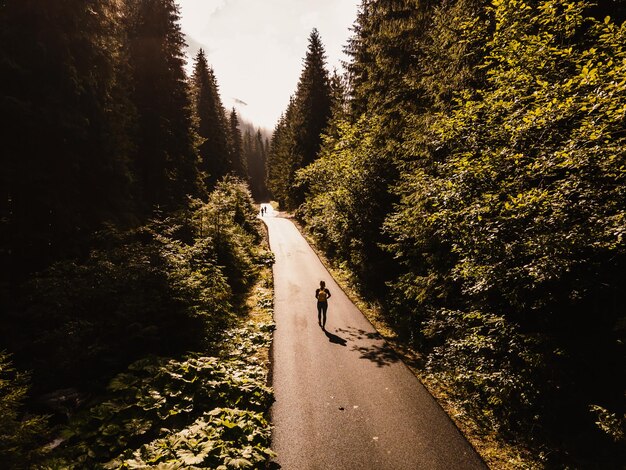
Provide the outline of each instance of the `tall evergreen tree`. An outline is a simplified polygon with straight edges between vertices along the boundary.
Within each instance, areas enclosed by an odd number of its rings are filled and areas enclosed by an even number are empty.
[[[304,62],[304,68],[300,77],[296,94],[297,112],[295,118],[295,125],[298,130],[296,136],[296,157],[300,166],[305,166],[314,161],[321,146],[321,136],[326,127],[330,117],[331,99],[331,91],[328,73],[326,69],[326,57],[324,48],[317,28],[310,33],[308,49]]]
[[[263,200],[267,198],[266,179],[266,164],[267,156],[264,141],[265,140],[259,128],[251,141],[251,151],[248,157],[248,168],[252,193],[253,197],[257,200]]]
[[[229,162],[229,128],[220,96],[216,78],[213,70],[209,66],[202,48],[196,56],[195,65],[192,80],[193,85],[194,109],[197,119],[197,128],[201,141],[199,149],[206,186],[210,189],[215,185],[218,180],[228,173],[231,168]]]
[[[332,82],[333,115],[321,153],[335,169],[331,170],[325,164],[315,165],[297,178],[298,185],[309,189],[310,196],[303,210],[310,223],[318,224],[331,247],[360,276],[361,284],[368,293],[385,291],[385,281],[393,278],[397,263],[380,247],[391,241],[383,229],[386,211],[398,201],[393,189],[399,177],[400,158],[407,118],[426,106],[422,88],[413,82],[411,72],[416,68],[427,67],[422,58],[425,44],[418,42],[428,25],[428,3],[415,0],[363,0],[353,29],[355,33],[345,50],[352,60],[347,65],[347,87],[335,76]],[[328,213],[337,213],[325,229],[322,225]],[[338,181],[318,175],[326,175],[331,171],[340,176]],[[346,142],[355,147],[355,152],[346,148]],[[347,212],[351,217],[341,216]]]
[[[294,148],[295,140],[294,121],[293,116],[295,112],[295,99],[291,97],[288,107],[279,120],[272,135],[267,165],[267,181],[268,187],[273,198],[278,201],[282,207],[291,207],[291,193],[295,183]]]
[[[416,38],[423,34],[430,20],[428,14],[430,2],[420,2],[416,0],[363,0],[353,29],[355,34],[348,42],[345,52],[352,60],[346,64],[349,87],[351,116],[356,120],[364,112],[397,115],[406,106],[419,104],[422,97],[407,79],[414,64],[419,63],[422,56],[422,49],[417,46]]]
[[[0,8],[0,108],[4,121],[0,131],[3,148],[3,170],[0,179],[0,219],[1,229],[0,263],[8,268],[6,274],[15,279],[20,273],[43,267],[54,257],[77,254],[87,237],[104,222],[122,222],[132,215],[130,200],[130,177],[127,165],[130,145],[127,132],[129,112],[120,76],[121,50],[118,2],[111,0],[95,0],[87,5],[83,1],[43,2],[27,0],[6,0]]]
[[[232,166],[233,172],[242,179],[247,180],[248,176],[247,162],[244,155],[243,144],[243,139],[236,110],[232,108],[229,119],[230,140],[230,159]]]
[[[137,120],[135,164],[139,198],[145,211],[149,212],[158,206],[169,210],[181,207],[185,204],[187,195],[201,195],[202,191],[199,184],[198,157],[192,130],[191,100],[184,70],[184,38],[179,25],[179,10],[174,0],[139,0],[128,3],[128,53],[131,66],[132,99],[137,111]]]
[[[304,201],[305,187],[294,186],[296,171],[311,163],[316,159],[322,143],[322,134],[327,127],[331,111],[331,88],[326,63],[325,51],[318,31],[314,28],[310,35],[308,48],[304,61],[304,65],[295,94],[277,130],[274,155],[270,164],[272,190],[287,208],[295,208]]]

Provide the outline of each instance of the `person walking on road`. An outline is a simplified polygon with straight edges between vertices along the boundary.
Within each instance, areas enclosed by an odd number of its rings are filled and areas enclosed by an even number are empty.
[[[317,300],[318,320],[319,325],[325,330],[326,318],[327,318],[328,300],[331,296],[330,292],[325,286],[325,281],[320,281],[320,288],[316,289],[315,296]]]

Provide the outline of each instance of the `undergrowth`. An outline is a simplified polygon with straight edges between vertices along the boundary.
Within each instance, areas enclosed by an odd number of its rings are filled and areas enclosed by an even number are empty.
[[[66,441],[56,457],[47,463],[43,468],[56,469],[102,468],[107,469],[167,468],[263,468],[274,455],[270,449],[271,427],[267,417],[273,394],[267,383],[267,367],[257,359],[256,350],[268,345],[271,340],[272,324],[249,323],[226,332],[227,346],[218,356],[189,355],[181,360],[153,357],[140,360],[131,365],[127,371],[116,376],[109,384],[106,399],[94,403],[76,416],[63,432]]]

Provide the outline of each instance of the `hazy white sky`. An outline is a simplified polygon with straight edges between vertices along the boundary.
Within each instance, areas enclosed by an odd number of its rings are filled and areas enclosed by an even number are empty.
[[[272,130],[295,90],[306,51],[309,35],[314,26],[318,29],[326,49],[329,72],[335,67],[340,70],[340,61],[345,59],[342,49],[351,34],[349,30],[355,19],[359,0],[178,0],[181,10],[181,25],[190,47],[190,53],[195,55],[200,46],[205,50],[209,64],[213,66],[217,77],[224,106],[228,109],[236,106],[240,114],[255,124]],[[248,105],[237,104],[236,100],[241,100]]]

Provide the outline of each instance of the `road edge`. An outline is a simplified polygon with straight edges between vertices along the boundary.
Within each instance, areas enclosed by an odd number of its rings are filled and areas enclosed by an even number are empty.
[[[479,437],[478,433],[474,433],[468,425],[454,417],[456,411],[446,399],[444,389],[425,379],[422,373],[418,367],[409,365],[421,361],[420,354],[381,332],[381,326],[389,332],[394,332],[383,320],[377,318],[373,321],[372,317],[376,317],[375,313],[368,311],[373,309],[368,308],[366,302],[361,299],[359,295],[346,285],[348,281],[340,276],[330,261],[318,246],[315,240],[292,214],[284,212],[277,212],[277,216],[291,221],[310,246],[321,263],[331,275],[339,287],[355,306],[375,331],[379,333],[384,340],[391,348],[400,361],[419,382],[452,423],[485,466],[491,470],[510,470],[530,467],[522,467],[526,462],[518,462],[522,466],[512,465],[510,459],[494,458],[492,452],[499,456],[506,455],[510,457],[510,452],[506,452],[498,444],[494,450],[494,442],[487,443]],[[492,451],[485,455],[487,450]]]

